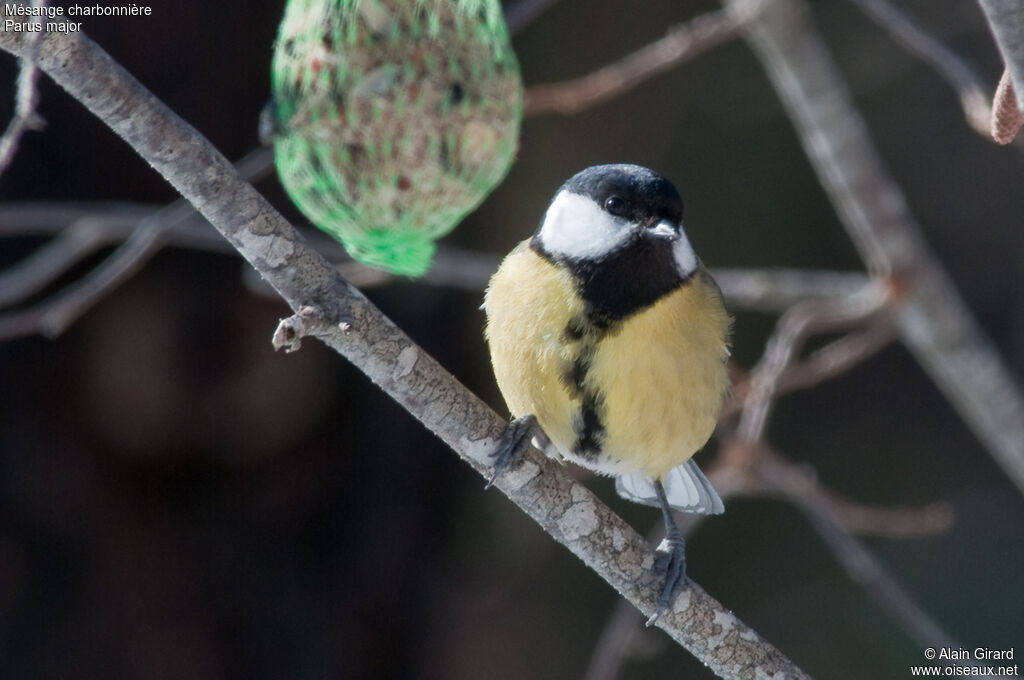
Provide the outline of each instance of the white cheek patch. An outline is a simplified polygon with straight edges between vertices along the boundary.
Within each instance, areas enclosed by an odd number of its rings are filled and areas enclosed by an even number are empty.
[[[563,190],[556,197],[548,209],[539,233],[539,239],[545,250],[553,256],[577,259],[597,259],[615,250],[628,240],[630,233],[627,220],[614,217],[601,209],[593,199]]]
[[[689,276],[697,270],[698,264],[696,255],[686,236],[685,232],[680,225],[679,235],[678,239],[673,242],[672,249],[673,257],[679,274],[684,278]]]
[[[686,278],[695,272],[698,266],[697,258],[693,249],[689,242],[681,224],[677,229],[674,224],[667,221],[663,221],[648,230],[648,236],[669,240],[671,244],[673,259],[678,273],[682,278]]]

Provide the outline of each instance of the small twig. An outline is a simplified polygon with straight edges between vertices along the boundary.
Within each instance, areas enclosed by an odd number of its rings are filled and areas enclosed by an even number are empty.
[[[628,92],[650,78],[666,71],[733,36],[742,25],[753,17],[763,4],[763,0],[740,0],[729,8],[708,13],[670,28],[665,37],[655,41],[611,64],[580,78],[556,83],[534,86],[527,89],[524,105],[524,116],[555,112],[565,114],[573,114]]]
[[[762,359],[751,373],[750,386],[745,399],[738,429],[739,438],[749,442],[757,441],[762,437],[769,412],[778,388],[778,382],[784,372],[796,358],[805,339],[812,333],[843,328],[866,319],[881,309],[887,298],[887,293],[880,285],[870,284],[856,295],[834,300],[809,300],[794,306],[779,321],[773,334],[769,339]]]
[[[45,122],[36,110],[39,96],[37,84],[38,78],[38,69],[33,62],[35,52],[43,32],[37,30],[32,33],[33,37],[28,56],[19,59],[19,73],[17,79],[14,116],[0,139],[0,176],[8,168],[16,154],[19,142],[23,134],[28,131],[38,131],[45,128]],[[31,17],[31,23],[41,28],[42,16]],[[35,2],[35,6],[45,5],[45,2]]]
[[[997,143],[1005,145],[1012,143],[1024,123],[1024,112],[1018,104],[1009,70],[1005,70],[996,89],[993,101],[991,126],[990,131],[992,137]]]
[[[905,13],[886,0],[852,0],[868,16],[911,52],[927,63],[957,92],[968,125],[982,135],[989,135],[990,108],[985,88],[971,67],[955,53],[927,32]]]

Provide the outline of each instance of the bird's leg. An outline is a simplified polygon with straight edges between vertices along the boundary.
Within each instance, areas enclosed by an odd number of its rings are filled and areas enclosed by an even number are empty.
[[[546,437],[539,428],[536,417],[530,413],[512,420],[500,437],[494,452],[490,456],[494,462],[491,476],[485,488],[490,488],[499,474],[510,468],[514,467],[519,461],[532,436],[536,436],[546,441]]]
[[[656,603],[656,607],[652,616],[647,620],[646,625],[650,626],[669,608],[686,581],[685,541],[681,532],[676,524],[661,481],[655,480],[654,485],[662,512],[666,530],[666,537],[657,548],[658,556],[655,566],[655,571],[664,573],[664,585]]]

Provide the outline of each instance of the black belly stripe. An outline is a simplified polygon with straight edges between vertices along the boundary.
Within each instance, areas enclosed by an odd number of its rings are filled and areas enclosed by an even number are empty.
[[[576,438],[572,446],[572,453],[584,458],[595,458],[600,454],[606,428],[603,419],[604,399],[600,391],[587,387],[585,383],[597,346],[608,331],[608,326],[598,323],[588,315],[572,318],[567,324],[563,332],[563,341],[573,347],[572,358],[564,367],[561,376],[563,384],[572,398],[579,401],[579,405],[572,417],[572,425]]]
[[[572,452],[581,457],[589,459],[596,458],[601,452],[605,431],[600,412],[603,408],[603,398],[599,392],[588,391],[583,393],[578,419],[574,417],[574,427],[577,437],[572,448]]]
[[[566,365],[561,376],[562,383],[573,398],[583,397],[583,384],[590,366],[591,358],[589,355],[582,355],[577,357]]]

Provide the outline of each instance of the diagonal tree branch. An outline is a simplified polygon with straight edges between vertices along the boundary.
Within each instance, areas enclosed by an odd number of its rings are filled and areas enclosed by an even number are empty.
[[[776,88],[810,160],[850,236],[873,273],[889,278],[896,299],[891,306],[898,335],[1020,490],[1024,491],[1024,399],[1001,357],[977,325],[951,280],[927,246],[900,190],[885,169],[837,68],[810,19],[808,5],[801,0],[777,0],[763,11],[759,20],[745,26],[747,38]]]
[[[45,72],[121,136],[211,222],[285,299],[310,332],[341,353],[480,472],[487,470],[488,456],[506,423],[422,350],[330,266],[255,189],[240,179],[235,168],[192,128],[146,90],[102,50],[83,35],[46,34],[40,43],[37,63]],[[496,486],[545,529],[646,614],[653,613],[655,594],[650,572],[655,555],[644,539],[569,475],[539,453],[531,450],[520,467],[498,478]],[[691,583],[657,624],[723,678],[806,677],[795,665],[696,585]],[[28,41],[18,32],[0,32],[0,47],[24,58],[28,52]]]

